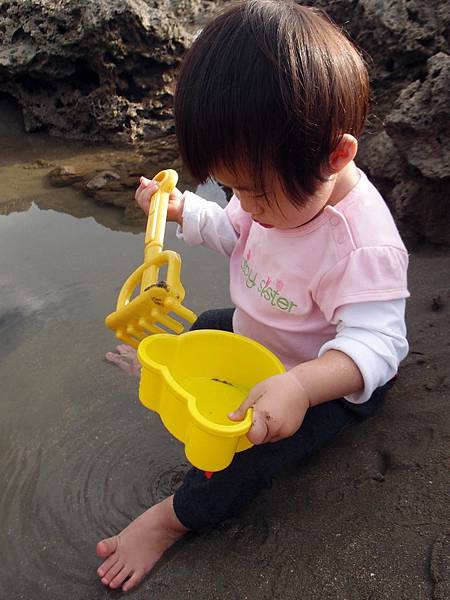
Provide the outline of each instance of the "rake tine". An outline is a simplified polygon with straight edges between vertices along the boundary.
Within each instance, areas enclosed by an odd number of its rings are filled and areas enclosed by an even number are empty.
[[[124,333],[123,330],[117,330],[116,333],[116,337],[125,343],[134,348],[137,349],[140,340],[138,340]]]
[[[194,323],[197,319],[197,315],[192,311],[186,307],[179,303],[175,302],[166,302],[169,306],[170,311],[181,317],[181,318],[190,323]]]
[[[143,329],[148,331],[152,333],[167,333],[165,330],[155,324],[148,321],[144,318],[140,318],[139,321],[139,326]],[[158,321],[161,322],[161,318],[158,318]]]
[[[166,314],[164,314],[160,316],[159,321],[161,323],[168,328],[172,330],[176,333],[179,334],[183,332],[184,328],[183,324]]]
[[[127,326],[126,330],[128,334],[137,339],[140,340],[144,337],[143,336],[141,329],[138,327],[136,327],[136,322],[135,324]]]

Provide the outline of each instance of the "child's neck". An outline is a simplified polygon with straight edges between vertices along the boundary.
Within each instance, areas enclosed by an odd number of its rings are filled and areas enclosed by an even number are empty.
[[[328,201],[327,205],[335,205],[339,202],[356,186],[360,178],[360,174],[353,160],[337,174],[336,181]]]

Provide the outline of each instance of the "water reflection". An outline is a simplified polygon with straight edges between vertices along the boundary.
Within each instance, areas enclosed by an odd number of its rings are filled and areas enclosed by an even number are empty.
[[[122,231],[138,233],[145,228],[145,217],[132,223],[124,221],[123,210],[112,206],[98,206],[82,192],[69,188],[61,188],[57,190],[53,187],[50,192],[38,191],[28,198],[15,198],[0,203],[0,215],[6,215],[17,212],[28,212],[34,205],[43,210],[52,210],[70,215],[79,219],[91,217],[99,224],[114,231]]]
[[[74,216],[41,206],[39,200],[23,211],[0,217],[0,337],[0,473],[3,491],[0,502],[1,557],[0,572],[8,600],[25,599],[80,600],[115,597],[97,582],[94,548],[99,537],[112,534],[153,503],[172,492],[188,467],[181,445],[170,437],[156,416],[140,405],[137,399],[137,382],[101,359],[116,344],[113,336],[103,325],[104,316],[110,312],[124,278],[142,261],[143,234],[120,231],[121,225],[116,211],[111,212],[108,226],[100,225],[97,216]],[[227,264],[222,257],[204,250],[190,249],[175,238],[175,224],[167,224],[166,245],[183,253],[183,282],[187,291],[186,302],[196,313],[210,307],[228,305]],[[139,590],[128,595],[131,599],[141,597]]]

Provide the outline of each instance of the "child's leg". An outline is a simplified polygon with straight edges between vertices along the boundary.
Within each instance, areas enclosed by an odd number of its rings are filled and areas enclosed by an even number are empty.
[[[276,443],[257,446],[236,455],[231,465],[225,470],[214,474],[211,479],[207,479],[202,471],[191,469],[175,495],[152,507],[134,521],[117,536],[103,540],[97,546],[97,554],[105,560],[97,572],[105,585],[116,588],[123,584],[124,592],[134,587],[153,566],[167,549],[190,529],[196,529],[215,524],[238,513],[245,508],[262,488],[270,486],[271,480],[283,470],[306,458],[328,443],[345,427],[374,414],[382,402],[387,386],[376,391],[370,400],[360,408],[341,400],[332,401],[315,407],[309,410],[300,429],[291,437]],[[208,311],[200,316],[192,329],[206,328],[232,330],[232,308],[216,311]]]
[[[235,308],[224,308],[222,309],[213,309],[206,311],[201,314],[192,326],[190,330],[211,329],[233,332],[233,328],[232,321]]]
[[[146,573],[150,571],[165,551],[188,531],[178,520],[173,510],[173,495],[163,501],[153,506],[129,524],[119,535],[102,540],[97,545],[97,555],[105,560],[97,571],[102,583],[112,588],[119,588],[123,583],[122,590],[126,591],[137,585]]]
[[[177,517],[187,528],[195,530],[215,525],[229,517],[239,514],[254,498],[261,489],[270,487],[272,480],[284,470],[303,461],[329,443],[343,429],[374,414],[382,402],[388,385],[376,391],[360,413],[358,407],[341,400],[328,402],[309,409],[301,427],[294,435],[278,442],[255,446],[246,451],[236,454],[232,463],[227,469],[213,474],[212,478],[207,479],[202,471],[194,468],[188,472],[180,488],[175,492],[173,506]]]
[[[153,506],[128,525],[119,535],[100,541],[97,545],[97,553],[104,561],[97,571],[102,583],[113,588],[119,588],[123,583],[123,590],[126,591],[137,585],[144,575],[150,571],[165,551],[189,530],[178,519],[173,509],[173,495],[163,501]],[[191,329],[218,329],[232,331],[232,317],[234,309],[209,310],[198,317]],[[135,365],[139,366],[134,349],[128,346],[122,345],[117,348],[119,354],[107,358],[122,368],[133,374],[139,374],[139,369],[134,368],[130,371],[127,367]]]
[[[196,530],[208,526],[215,525],[229,517],[236,515],[248,505],[262,488],[269,487],[273,478],[284,470],[305,459],[327,444],[345,427],[362,420],[375,413],[382,402],[388,385],[376,391],[360,412],[359,407],[340,400],[332,401],[315,407],[309,410],[301,427],[293,436],[279,442],[260,445],[237,454],[232,463],[227,469],[213,474],[211,479],[206,478],[204,472],[194,468],[189,471],[175,495],[152,507],[135,520],[117,536],[101,541],[97,546],[97,555],[106,559],[97,572],[105,585],[116,588],[123,584],[124,592],[134,587],[155,564],[167,549],[190,529]]]

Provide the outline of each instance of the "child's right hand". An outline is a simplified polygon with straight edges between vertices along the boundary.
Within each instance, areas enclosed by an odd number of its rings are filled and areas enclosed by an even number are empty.
[[[135,200],[147,215],[148,215],[151,196],[158,190],[158,183],[141,176],[140,180],[140,184],[135,193]],[[169,197],[167,220],[176,222],[182,227],[182,217],[184,205],[184,200],[183,195],[178,188],[174,188]]]

